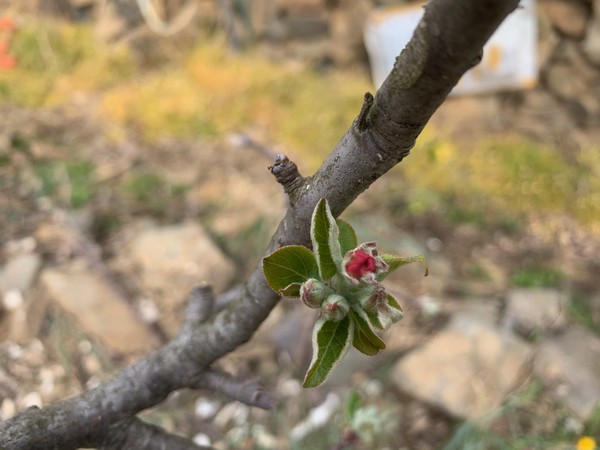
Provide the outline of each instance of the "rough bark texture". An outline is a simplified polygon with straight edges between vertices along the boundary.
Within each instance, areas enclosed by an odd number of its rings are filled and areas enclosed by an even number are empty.
[[[423,127],[465,71],[480,60],[483,45],[506,16],[518,6],[518,0],[432,0],[411,42],[397,59],[393,71],[373,98],[367,94],[363,109],[346,134],[313,177],[302,178],[293,166],[279,157],[271,169],[289,196],[290,207],[267,248],[267,254],[284,244],[309,244],[309,224],[312,212],[319,199],[326,197],[336,217],[376,180],[407,156]],[[211,371],[209,366],[222,356],[248,341],[277,303],[278,297],[267,285],[260,265],[247,281],[238,298],[207,322],[203,308],[191,307],[194,318],[186,321],[179,335],[164,347],[122,371],[109,381],[78,396],[42,408],[30,408],[0,424],[0,450],[71,449],[82,447],[121,448],[200,448],[135,419],[137,413],[161,402],[173,391],[186,387],[210,386],[257,406],[268,407],[272,402],[266,401],[260,387],[252,383],[235,386],[229,377]]]

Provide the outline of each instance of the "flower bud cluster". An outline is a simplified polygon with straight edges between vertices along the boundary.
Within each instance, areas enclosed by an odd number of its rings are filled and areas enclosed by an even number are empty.
[[[378,280],[378,276],[387,272],[389,267],[377,251],[375,242],[366,242],[347,252],[343,258],[341,273],[330,280],[324,281],[311,277],[300,286],[300,297],[303,303],[311,308],[320,310],[322,316],[331,321],[340,321],[347,316],[351,308],[358,308],[363,310],[378,329],[385,329],[402,317],[402,311],[390,305],[388,298],[389,294]]]

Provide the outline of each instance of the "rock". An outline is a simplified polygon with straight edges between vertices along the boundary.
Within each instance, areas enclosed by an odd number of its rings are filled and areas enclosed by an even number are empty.
[[[34,253],[21,253],[9,260],[0,274],[0,295],[2,299],[2,303],[7,312],[5,320],[5,329],[8,333],[7,338],[16,343],[23,344],[30,342],[33,337],[37,336],[46,313],[47,302],[44,296],[32,289],[41,265],[41,257]]]
[[[31,287],[40,268],[41,264],[41,258],[38,254],[32,253],[27,254],[21,254],[16,256],[7,262],[0,274],[0,290],[4,293],[16,289],[22,292],[26,292]]]
[[[582,48],[588,60],[597,67],[600,68],[600,18],[596,18],[588,27],[586,36],[582,44]]]
[[[486,317],[472,312],[456,314],[446,328],[421,347],[408,354],[397,363],[393,371],[393,380],[401,390],[421,400],[440,408],[450,415],[461,418],[474,419],[479,418],[499,407],[505,399],[531,355],[530,345],[506,331],[497,329]]]
[[[542,380],[545,385],[551,388],[557,400],[573,411],[584,421],[588,420],[600,403],[600,339],[593,334],[579,327],[572,327],[562,334],[551,338],[546,338],[540,343],[534,365],[535,374]]]
[[[204,229],[194,222],[187,222],[179,225],[160,226],[149,224],[138,226],[131,230],[136,235],[122,249],[120,268],[127,275],[132,270],[138,274],[142,290],[154,300],[161,314],[159,322],[170,336],[174,336],[179,330],[182,318],[182,312],[192,288],[205,281],[211,284],[217,292],[225,289],[233,280],[235,273],[235,267],[214,244]]]
[[[547,15],[555,29],[565,36],[574,39],[582,39],[585,35],[587,22],[590,15],[590,11],[588,6],[584,2],[575,0],[546,0],[539,3],[543,12]]]
[[[512,289],[507,294],[507,303],[506,307],[505,318],[509,323],[513,322],[519,330],[527,334],[536,331],[544,331],[562,328],[566,323],[565,310],[567,299],[565,294],[555,289],[540,289]]]
[[[79,323],[84,332],[98,339],[112,349],[122,353],[133,353],[152,349],[157,343],[157,339],[137,317],[124,300],[109,283],[92,272],[82,261],[77,260],[62,268],[48,268],[43,271],[40,278],[43,287],[55,303]]]

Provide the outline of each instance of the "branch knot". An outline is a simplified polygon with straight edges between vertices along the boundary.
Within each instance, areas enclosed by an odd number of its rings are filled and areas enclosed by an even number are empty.
[[[288,195],[290,202],[293,205],[297,196],[300,192],[300,188],[304,185],[305,180],[299,172],[296,164],[292,161],[284,154],[278,152],[274,165],[267,167],[275,177],[278,183],[282,185],[286,194]]]

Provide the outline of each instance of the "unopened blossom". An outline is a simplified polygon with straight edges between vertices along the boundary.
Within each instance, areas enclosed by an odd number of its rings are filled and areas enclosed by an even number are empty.
[[[338,294],[333,294],[328,297],[321,305],[321,312],[324,317],[329,320],[336,321],[341,321],[348,314],[350,307],[347,300],[342,296]]]
[[[300,297],[303,303],[307,306],[314,309],[319,309],[324,300],[330,295],[333,294],[333,290],[319,280],[310,278],[301,285],[300,292]]]
[[[347,275],[352,279],[374,282],[377,274],[388,270],[388,266],[378,254],[375,242],[364,243],[347,253],[344,258],[344,269]]]

